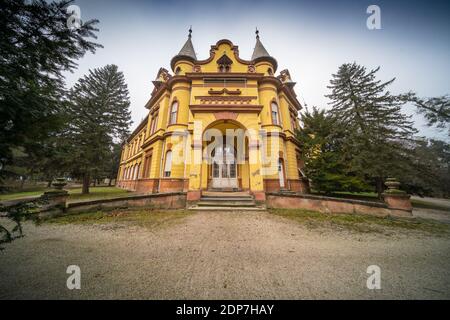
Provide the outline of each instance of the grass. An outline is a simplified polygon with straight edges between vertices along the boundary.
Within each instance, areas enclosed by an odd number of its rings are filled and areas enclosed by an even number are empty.
[[[368,233],[372,232],[388,234],[392,234],[396,231],[415,231],[444,236],[450,236],[450,225],[439,221],[424,219],[414,219],[391,217],[379,217],[367,215],[349,214],[327,214],[318,212],[299,209],[271,209],[269,213],[293,220],[306,226],[310,229],[325,228],[340,229],[363,233]]]
[[[0,194],[0,201],[13,200],[26,198],[31,197],[39,196],[43,194],[43,191],[44,193],[46,189],[42,189],[38,190],[28,191],[16,192],[12,193]]]
[[[437,210],[450,211],[450,206],[447,206],[429,202],[425,200],[411,199],[411,200],[413,207],[418,208],[432,209]]]
[[[101,224],[129,224],[151,229],[160,226],[167,226],[188,216],[193,213],[186,210],[118,210],[105,212],[101,211],[61,216],[60,217],[46,218],[40,222],[44,223],[61,225],[74,224],[84,225]]]
[[[130,192],[126,191],[126,190],[114,187],[91,187],[89,194],[81,194],[82,188],[69,189],[69,202],[73,202],[87,200],[93,200],[110,198],[119,197],[123,196]]]
[[[125,195],[130,192],[119,188],[113,187],[90,187],[90,193],[84,195],[81,193],[82,189],[78,188],[68,189],[69,193],[69,197],[68,201],[73,202],[87,200],[93,200],[110,198],[119,197]],[[17,192],[4,194],[0,194],[0,201],[21,199],[31,197],[36,197],[42,195],[45,191],[50,189],[42,188],[41,189],[29,191]]]

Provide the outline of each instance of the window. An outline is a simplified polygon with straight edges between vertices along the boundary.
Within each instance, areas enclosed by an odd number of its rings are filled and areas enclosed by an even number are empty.
[[[136,165],[136,167],[135,180],[139,179],[140,177],[139,178],[140,168],[141,167],[140,163]]]
[[[278,106],[274,101],[271,106],[272,122],[275,125],[280,125],[279,116]]]
[[[179,67],[177,67],[175,71],[175,74],[178,75],[181,73],[181,68]]]
[[[151,123],[150,134],[151,136],[156,130],[158,118],[158,114],[156,113],[157,114],[153,115]]]
[[[268,68],[268,73],[271,77],[273,74],[273,70],[270,68]]]
[[[164,177],[170,177],[171,175],[172,156],[172,151],[168,151],[166,154],[165,164],[164,169]]]
[[[150,173],[152,158],[152,154],[150,154],[146,156],[144,164],[144,178],[150,178]]]
[[[295,115],[293,114],[291,114],[291,126],[293,131],[296,131],[294,130],[298,129],[297,124],[297,119]]]
[[[175,124],[177,120],[178,105],[178,101],[174,101],[171,108],[170,113],[169,120],[169,124]]]

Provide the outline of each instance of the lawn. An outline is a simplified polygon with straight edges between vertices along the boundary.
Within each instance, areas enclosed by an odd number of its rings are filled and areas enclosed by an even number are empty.
[[[44,187],[43,189],[30,191],[17,192],[2,194],[0,194],[0,201],[13,200],[19,199],[33,197],[41,196],[46,189]]]
[[[113,187],[90,187],[90,193],[85,195],[81,194],[81,188],[68,189],[69,193],[69,202],[74,202],[86,200],[90,200],[103,199],[124,196],[122,195],[130,194],[130,192],[119,188]],[[43,188],[38,190],[0,194],[0,201],[13,200],[26,198],[31,197],[37,197],[43,194],[47,189]]]
[[[415,231],[444,236],[450,236],[450,225],[439,221],[433,220],[416,218],[414,219],[391,217],[379,217],[367,215],[351,214],[327,214],[318,212],[299,209],[270,209],[269,213],[293,220],[306,226],[310,229],[324,228],[341,229],[365,233],[372,232],[391,234],[395,231]]]
[[[437,203],[433,203],[425,200],[420,199],[412,199],[411,201],[414,208],[419,208],[432,209],[437,210],[450,211],[450,205],[448,206],[442,205]]]
[[[129,194],[131,194],[131,192],[119,188],[113,187],[91,187],[89,194],[81,194],[82,188],[68,189],[69,193],[69,198],[68,202],[75,202],[89,200],[93,200],[110,198],[119,197]]]
[[[99,211],[96,212],[84,213],[49,218],[42,220],[43,223],[56,224],[62,225],[67,224],[80,224],[84,225],[93,224],[129,224],[151,229],[156,227],[169,225],[174,222],[178,221],[192,214],[192,212],[185,210],[133,210],[129,210]]]

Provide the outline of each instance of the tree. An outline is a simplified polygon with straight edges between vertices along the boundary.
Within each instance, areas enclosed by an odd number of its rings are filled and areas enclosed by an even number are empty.
[[[89,186],[92,177],[97,177],[104,173],[105,164],[110,163],[114,154],[113,150],[115,144],[124,140],[128,134],[131,116],[129,109],[130,104],[128,91],[123,74],[116,65],[107,65],[107,66],[89,71],[89,74],[80,79],[70,91],[69,98],[69,107],[72,120],[67,127],[66,140],[71,151],[71,155],[68,165],[74,175],[83,178],[83,193],[89,193]]]
[[[443,141],[431,139],[418,140],[411,157],[411,165],[413,169],[402,176],[402,183],[407,191],[414,194],[445,197],[450,196],[450,145]]]
[[[50,2],[43,0],[28,1],[22,0],[0,0],[0,138],[0,161],[4,167],[12,162],[13,148],[22,148],[24,153],[31,154],[41,149],[41,143],[46,140],[50,133],[58,130],[62,123],[60,118],[63,111],[60,103],[64,96],[64,83],[63,72],[75,70],[76,65],[75,60],[82,58],[87,51],[94,52],[100,45],[88,40],[96,38],[94,25],[99,21],[93,20],[83,23],[79,29],[71,30],[67,27],[68,16],[65,9],[73,1]],[[0,176],[4,174],[0,169]]]
[[[332,92],[327,96],[331,101],[330,115],[334,117],[345,138],[342,145],[343,151],[348,157],[348,163],[352,171],[359,176],[372,180],[380,197],[384,189],[384,180],[389,176],[394,176],[406,169],[407,160],[411,150],[411,145],[414,141],[413,134],[417,132],[410,118],[402,113],[403,100],[398,96],[392,95],[387,89],[395,79],[385,82],[375,79],[379,68],[369,71],[364,67],[354,63],[341,65],[337,73],[332,75],[329,88]]]
[[[407,102],[412,102],[416,107],[419,114],[423,114],[426,120],[428,126],[435,126],[440,129],[448,129],[448,134],[450,137],[450,96],[446,95],[437,97],[425,98],[419,98],[414,92],[410,92],[401,96],[402,99]]]
[[[346,155],[343,151],[342,138],[342,133],[337,125],[336,120],[323,110],[319,111],[315,106],[311,113],[307,108],[302,114],[302,126],[297,132],[297,137],[302,145],[302,154],[305,165],[305,172],[308,178],[312,180],[312,186],[315,190],[329,194],[335,191],[366,191],[369,187],[365,181],[353,173],[347,164]]]

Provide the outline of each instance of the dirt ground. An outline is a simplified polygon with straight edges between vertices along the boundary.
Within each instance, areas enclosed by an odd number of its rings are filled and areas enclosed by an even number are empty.
[[[309,228],[305,225],[274,214],[257,212],[202,212],[189,215],[172,223],[166,223],[150,228],[118,223],[96,224],[35,225],[26,222],[24,231],[26,236],[7,245],[0,253],[0,299],[7,299],[213,299],[450,299],[450,238],[409,231],[385,233],[360,233],[343,229]],[[69,290],[66,286],[66,270],[69,265],[78,265],[81,269],[81,290]],[[366,288],[367,268],[370,264],[381,267],[381,290],[370,290]]]

